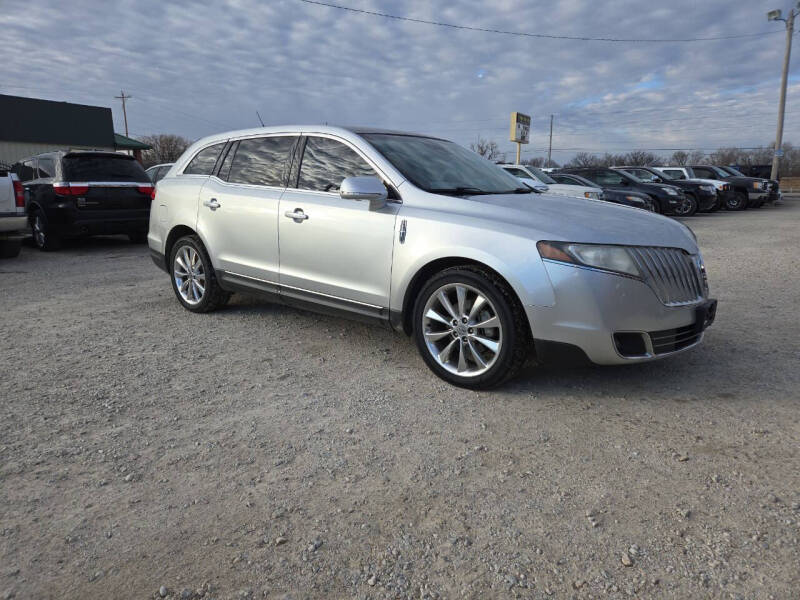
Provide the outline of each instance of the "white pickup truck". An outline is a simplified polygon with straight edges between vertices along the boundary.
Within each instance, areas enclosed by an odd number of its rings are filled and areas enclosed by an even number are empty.
[[[29,234],[28,222],[25,210],[24,192],[23,187],[15,174],[10,172],[0,171],[0,258],[14,258],[20,253],[22,239]]]

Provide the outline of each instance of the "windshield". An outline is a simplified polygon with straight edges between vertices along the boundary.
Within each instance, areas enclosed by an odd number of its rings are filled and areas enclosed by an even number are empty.
[[[725,171],[725,170],[715,166],[707,166],[706,168],[710,169],[722,178],[725,178],[730,176],[731,174]]]
[[[736,169],[728,166],[729,167],[723,167],[724,170],[728,171],[731,175],[744,177],[747,175],[745,175]]]
[[[537,168],[526,164],[526,169],[533,173],[539,180],[545,184],[556,184],[557,182],[551,177],[546,173]]]
[[[519,179],[475,153],[452,142],[438,139],[398,134],[362,134],[366,139],[414,185],[428,192],[437,193],[468,195],[507,193],[535,193],[529,188],[522,185]]]
[[[635,183],[648,183],[636,177],[627,171],[622,170],[618,170],[614,169],[613,172],[618,174],[624,179],[626,179]]]

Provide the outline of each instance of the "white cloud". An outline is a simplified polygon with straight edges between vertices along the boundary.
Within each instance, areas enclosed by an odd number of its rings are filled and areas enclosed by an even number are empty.
[[[471,32],[377,18],[289,0],[260,1],[230,0],[226,4],[164,3],[153,0],[110,2],[86,0],[29,2],[13,0],[4,3],[4,35],[8,59],[0,67],[0,92],[111,106],[121,131],[121,112],[114,98],[122,88],[134,96],[128,107],[132,133],[175,132],[194,138],[223,130],[255,125],[257,109],[268,123],[321,122],[353,123],[432,132],[466,143],[480,136],[496,139],[506,149],[508,113],[517,109],[534,115],[532,150],[545,147],[550,113],[556,114],[554,146],[602,151],[633,147],[713,147],[719,145],[750,146],[769,143],[774,129],[783,35],[689,44],[623,44],[551,40]],[[549,2],[454,0],[446,5],[421,0],[387,4],[371,0],[341,0],[347,6],[480,27],[568,35],[631,37],[698,37],[752,33],[781,27],[766,22],[764,15],[774,2],[733,3],[721,0],[678,0],[654,8],[634,0],[598,3],[592,0]],[[800,139],[793,103],[798,85],[791,85],[785,137]]]

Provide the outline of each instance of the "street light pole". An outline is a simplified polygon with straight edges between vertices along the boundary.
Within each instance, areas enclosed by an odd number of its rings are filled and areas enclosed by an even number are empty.
[[[786,30],[786,43],[782,74],[776,135],[770,178],[774,180],[777,179],[780,159],[782,152],[782,141],[784,122],[787,84],[793,33],[794,33],[794,20],[797,13],[793,8],[786,19],[781,18],[781,10],[770,11],[768,14],[768,20],[780,20],[785,22]]]

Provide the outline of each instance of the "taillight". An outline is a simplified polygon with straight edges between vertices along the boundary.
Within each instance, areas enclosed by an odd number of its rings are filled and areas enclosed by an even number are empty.
[[[89,185],[79,185],[61,182],[59,183],[54,183],[53,186],[54,191],[57,195],[66,196],[81,196],[86,194],[89,189]]]
[[[137,188],[140,193],[149,195],[152,199],[154,195],[154,187],[155,186],[146,184],[147,185],[141,185],[137,187]]]
[[[13,186],[15,198],[15,203],[16,207],[23,208],[25,207],[24,198],[24,190],[22,184],[17,180],[13,180]]]

